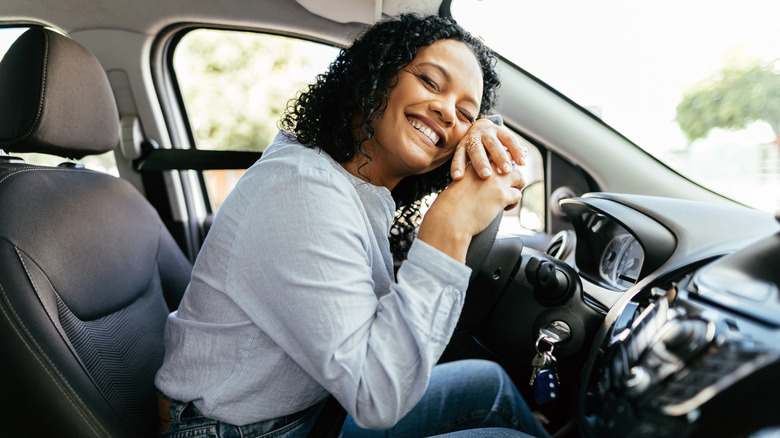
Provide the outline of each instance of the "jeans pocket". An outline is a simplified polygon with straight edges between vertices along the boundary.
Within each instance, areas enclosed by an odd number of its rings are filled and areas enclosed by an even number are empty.
[[[286,425],[283,427],[264,434],[257,435],[251,438],[304,438],[308,437],[310,429],[312,428],[313,424],[317,417],[316,415],[320,411],[315,409],[312,413],[311,409],[307,414]]]
[[[217,431],[218,422],[201,416],[197,416],[180,422],[174,422],[166,433],[162,434],[161,437],[166,438],[218,438],[219,435]]]

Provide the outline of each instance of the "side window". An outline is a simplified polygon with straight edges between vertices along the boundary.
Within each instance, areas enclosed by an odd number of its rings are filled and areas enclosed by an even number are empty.
[[[289,100],[314,80],[317,74],[323,73],[338,54],[338,49],[327,45],[286,37],[241,31],[198,29],[189,32],[182,37],[173,54],[173,66],[189,121],[196,147],[200,149],[264,151],[278,130],[277,123]],[[203,172],[212,209],[216,211],[243,172],[234,170],[217,170]]]
[[[85,157],[79,161],[87,168],[93,170],[111,174],[115,176],[119,176],[114,153],[115,152],[111,151],[100,155],[90,156]],[[56,166],[66,160],[60,157],[50,155],[33,153],[17,153],[15,152],[10,155],[21,158],[27,163],[38,165],[51,166]],[[20,36],[29,28],[27,27],[2,27],[0,30],[0,60],[10,47],[16,40]]]
[[[526,184],[520,205],[508,211],[504,212],[500,228],[504,232],[512,234],[531,234],[545,230],[545,198],[543,162],[542,155],[537,147],[517,134],[516,136],[527,149],[526,165],[521,168],[524,180]]]

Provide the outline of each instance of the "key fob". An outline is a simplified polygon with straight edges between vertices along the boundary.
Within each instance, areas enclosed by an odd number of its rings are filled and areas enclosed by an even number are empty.
[[[548,404],[557,400],[558,394],[558,381],[554,371],[548,367],[539,371],[533,383],[535,400],[537,404],[542,405]]]

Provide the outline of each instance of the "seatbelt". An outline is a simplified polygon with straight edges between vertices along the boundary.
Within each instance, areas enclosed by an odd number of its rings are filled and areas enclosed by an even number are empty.
[[[262,152],[244,151],[232,151],[185,149],[160,149],[152,140],[145,140],[142,146],[142,155],[133,162],[135,169],[141,172],[150,171],[181,170],[247,169],[262,156]]]
[[[342,426],[347,414],[345,410],[336,399],[333,395],[329,396],[316,420],[314,425],[309,433],[308,437],[313,438],[321,438],[338,437],[341,431]]]

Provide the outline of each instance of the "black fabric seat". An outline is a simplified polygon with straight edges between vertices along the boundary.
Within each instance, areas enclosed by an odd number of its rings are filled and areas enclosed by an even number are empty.
[[[150,204],[130,183],[112,176],[75,167],[40,167],[0,157],[0,364],[2,436],[45,436],[90,437],[153,436],[156,429],[156,396],[152,378],[164,358],[162,335],[167,313],[177,306],[189,280],[191,267]],[[112,150],[118,143],[119,124],[115,101],[104,70],[96,58],[75,41],[44,28],[32,28],[17,40],[0,63],[0,149],[7,152],[39,152],[75,159]]]

